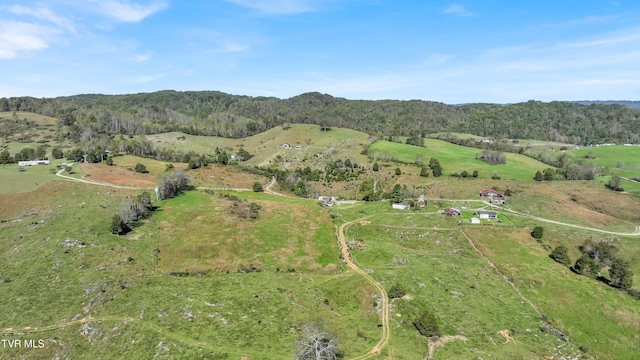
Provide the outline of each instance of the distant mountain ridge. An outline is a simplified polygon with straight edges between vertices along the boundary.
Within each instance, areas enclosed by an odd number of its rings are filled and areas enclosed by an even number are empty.
[[[100,135],[127,134],[132,135],[179,131],[191,134],[237,138],[249,136],[286,123],[316,124],[325,127],[342,127],[362,131],[375,136],[422,135],[438,132],[459,132],[494,138],[535,139],[580,144],[603,143],[640,143],[640,110],[629,105],[640,106],[640,102],[629,101],[619,102],[551,102],[531,101],[514,104],[481,104],[449,105],[438,102],[418,100],[350,100],[316,92],[306,93],[286,99],[232,95],[217,91],[165,91],[124,95],[110,95],[90,94],[41,99],[30,97],[2,98],[0,104],[1,111],[28,111],[59,118],[78,139],[93,139]]]

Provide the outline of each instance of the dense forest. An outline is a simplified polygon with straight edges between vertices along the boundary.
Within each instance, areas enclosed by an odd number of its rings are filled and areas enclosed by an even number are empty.
[[[374,135],[422,135],[439,132],[459,132],[494,138],[535,139],[581,144],[600,143],[640,143],[640,111],[620,104],[581,104],[573,102],[546,102],[532,101],[510,105],[488,104],[470,104],[454,106],[436,102],[416,100],[405,101],[391,100],[366,101],[338,98],[318,93],[307,93],[287,99],[241,96],[214,91],[182,92],[170,91],[126,95],[81,95],[53,98],[14,97],[0,99],[0,111],[28,111],[58,118],[62,125],[71,127],[72,138],[81,141],[104,135],[123,134],[135,135],[175,131],[201,135],[211,135],[236,138],[248,136],[285,123],[299,123],[316,124],[326,127],[344,127],[362,131]]]

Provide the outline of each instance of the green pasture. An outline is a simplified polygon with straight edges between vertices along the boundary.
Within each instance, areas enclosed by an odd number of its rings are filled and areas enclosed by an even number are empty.
[[[2,332],[0,339],[30,338],[49,339],[44,349],[2,349],[1,358],[49,359],[59,357],[118,358],[126,351],[128,359],[161,357],[223,359],[289,359],[303,324],[317,321],[336,335],[347,358],[363,355],[370,351],[380,338],[379,313],[370,305],[379,292],[354,272],[342,273],[339,265],[327,273],[327,266],[340,263],[332,222],[315,202],[260,194],[241,195],[264,206],[265,211],[255,223],[230,226],[231,216],[218,208],[228,200],[202,192],[192,191],[173,199],[157,203],[157,212],[126,236],[111,235],[108,230],[112,218],[125,196],[137,196],[141,191],[115,189],[62,181],[52,181],[41,187],[36,197],[26,194],[0,195],[0,294],[0,329],[21,329],[18,335]],[[264,261],[260,272],[186,272],[182,265],[171,268],[169,258],[183,254],[174,249],[217,237],[222,242],[226,227],[244,228],[247,238],[262,236],[251,244],[228,243],[239,263]],[[291,260],[281,261],[271,250],[291,246]],[[165,219],[177,229],[174,238],[162,231]],[[200,252],[202,257],[214,257],[215,247]],[[21,331],[26,327],[39,328],[38,332]],[[295,272],[283,268],[295,265]],[[84,325],[80,319],[94,319]]]
[[[624,146],[618,145],[616,146],[610,146],[588,147],[583,148],[570,152],[576,159],[580,159],[588,163],[593,163],[600,167],[608,169],[607,174],[617,174],[624,177],[640,177],[640,146]],[[586,158],[589,153],[594,159]]]
[[[55,165],[37,166],[32,166],[24,167],[22,172],[19,170],[17,164],[0,165],[0,194],[4,194],[28,192],[33,190],[56,178],[55,173],[51,172],[56,170]]]
[[[570,338],[572,343],[587,349],[587,354],[601,359],[635,359],[640,351],[640,307],[637,301],[626,294],[595,280],[576,274],[548,257],[548,252],[539,244],[531,239],[526,230],[497,229],[493,232],[471,233],[471,237],[478,242],[483,251],[541,310],[554,325],[564,331]],[[555,238],[552,231],[545,241],[566,242],[565,237]],[[639,246],[635,243],[625,245],[633,247],[637,255]],[[573,253],[575,245],[567,244]]]
[[[394,359],[418,359],[426,356],[428,342],[413,327],[412,322],[422,309],[428,309],[436,314],[443,335],[465,335],[468,341],[454,341],[436,350],[435,359],[458,359],[462,358],[537,359],[560,351],[567,355],[578,352],[572,344],[559,351],[556,336],[538,331],[542,321],[528,305],[524,304],[508,283],[472,248],[458,227],[433,229],[432,216],[437,223],[443,216],[438,214],[425,215],[421,214],[397,215],[379,213],[367,218],[371,223],[357,223],[347,228],[346,237],[358,246],[352,251],[355,262],[388,289],[398,281],[407,289],[407,299],[393,299],[391,314],[391,341],[385,353],[393,354]],[[513,330],[518,341],[507,344],[498,332],[507,329]],[[480,230],[489,233],[490,229]]]
[[[519,154],[505,153],[506,163],[502,164],[492,165],[476,159],[477,155],[481,154],[482,150],[453,144],[443,141],[432,139],[425,139],[425,147],[420,147],[384,141],[376,141],[368,147],[369,156],[388,154],[403,162],[414,163],[418,155],[421,155],[425,166],[429,163],[430,158],[437,158],[442,166],[444,177],[453,173],[460,173],[465,170],[470,174],[477,169],[481,178],[491,178],[495,172],[503,179],[509,179],[528,180],[532,179],[536,171],[550,167],[531,158]]]

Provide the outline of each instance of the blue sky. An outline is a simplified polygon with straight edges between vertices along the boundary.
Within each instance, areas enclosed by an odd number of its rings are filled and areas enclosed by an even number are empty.
[[[636,0],[473,1],[387,0],[74,0],[0,0],[0,97],[23,96],[50,97],[88,93],[119,94],[166,90],[217,90],[234,94],[286,98],[306,92],[317,91],[351,99],[424,99],[452,104],[474,102],[510,103],[531,100],[640,100],[640,2]]]

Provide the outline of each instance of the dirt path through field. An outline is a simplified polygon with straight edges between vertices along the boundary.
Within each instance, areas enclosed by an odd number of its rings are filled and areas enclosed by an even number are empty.
[[[338,238],[340,243],[342,258],[350,268],[361,275],[368,281],[377,288],[380,293],[382,302],[381,309],[382,335],[381,339],[369,353],[359,356],[351,358],[351,360],[364,360],[378,355],[383,348],[387,345],[390,336],[389,321],[389,309],[388,296],[382,285],[354,263],[352,262],[349,251],[349,248],[346,242],[345,230],[352,224],[363,221],[368,217],[358,219],[343,224],[338,227]]]
[[[273,191],[272,188],[277,182],[275,177],[273,177],[269,183],[265,188],[265,192],[271,194],[281,196],[286,196],[286,195]]]

